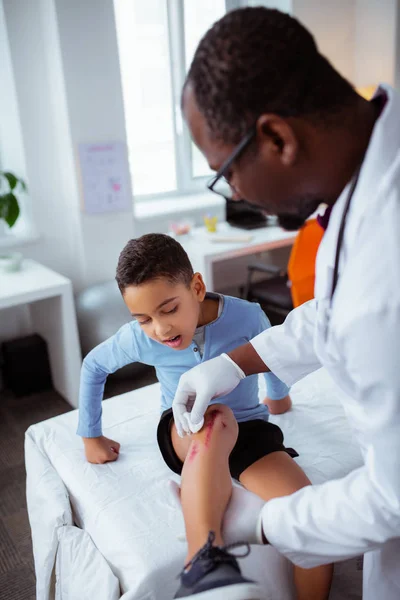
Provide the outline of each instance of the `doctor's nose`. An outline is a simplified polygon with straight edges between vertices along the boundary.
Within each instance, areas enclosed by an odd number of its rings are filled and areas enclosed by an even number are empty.
[[[243,199],[242,195],[238,192],[237,191],[233,191],[231,200],[232,199],[234,201],[241,201]]]
[[[235,185],[234,181],[233,181],[229,183],[231,195],[231,200],[235,201],[239,201],[243,199],[243,195],[237,185]]]

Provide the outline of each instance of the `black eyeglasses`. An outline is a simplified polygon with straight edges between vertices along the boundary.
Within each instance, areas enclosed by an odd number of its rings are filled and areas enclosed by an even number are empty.
[[[254,125],[248,133],[244,137],[226,160],[213,178],[207,183],[207,188],[211,191],[223,197],[228,200],[231,199],[236,192],[229,182],[226,174],[229,170],[234,162],[243,152],[254,138],[256,135],[256,126]]]

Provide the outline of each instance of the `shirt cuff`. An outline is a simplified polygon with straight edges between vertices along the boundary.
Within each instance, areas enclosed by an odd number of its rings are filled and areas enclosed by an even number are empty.
[[[102,429],[100,428],[92,428],[90,427],[86,428],[83,426],[78,425],[77,432],[76,432],[78,436],[85,438],[94,438],[102,436]]]
[[[266,395],[270,401],[271,400],[273,402],[282,400],[288,396],[290,392],[290,388],[289,387],[287,391],[288,392],[277,395],[275,394],[272,395],[267,393]]]
[[[272,342],[266,340],[266,336],[268,332],[262,332],[262,333],[253,338],[250,342],[257,353],[269,369],[273,373],[290,388],[298,379],[291,374],[282,364],[279,359],[276,352],[274,352]],[[268,356],[266,356],[266,345],[268,348]]]
[[[282,498],[276,498],[269,501],[265,504],[261,512],[262,533],[266,541],[277,549],[279,553],[283,555],[296,565],[305,569],[313,568],[332,561],[331,557],[327,558],[321,555],[313,554],[307,546],[307,542],[304,543],[304,552],[297,551],[290,547],[290,542],[288,543],[290,536],[296,533],[288,528],[283,531],[278,525],[282,520],[282,511],[287,511],[286,501],[287,497]]]

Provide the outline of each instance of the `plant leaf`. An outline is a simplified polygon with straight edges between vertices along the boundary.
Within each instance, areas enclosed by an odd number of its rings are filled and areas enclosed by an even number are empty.
[[[3,195],[0,195],[0,219],[4,219],[5,218],[6,208],[6,204]]]
[[[10,188],[10,190],[14,190],[18,183],[18,178],[13,174],[9,172],[3,172],[3,175],[7,180],[9,184]]]
[[[19,216],[20,212],[19,205],[17,199],[14,194],[10,192],[2,197],[2,203],[1,214],[2,218],[6,221],[10,228],[13,227]]]

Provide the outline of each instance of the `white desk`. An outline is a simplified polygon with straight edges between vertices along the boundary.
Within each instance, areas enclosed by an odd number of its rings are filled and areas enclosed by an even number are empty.
[[[29,305],[32,331],[41,335],[47,342],[49,350],[49,356],[54,384],[58,392],[75,408],[78,404],[78,398],[81,361],[81,355],[71,281],[55,272],[32,260],[25,260],[22,267],[21,271],[13,273],[4,273],[0,271],[0,310],[25,304]]]
[[[208,233],[204,227],[193,229],[190,234],[176,238],[182,245],[188,254],[194,269],[203,275],[208,291],[215,290],[213,271],[213,266],[216,262],[283,247],[291,246],[298,232],[287,232],[276,226],[269,226],[249,231],[232,227],[226,222],[218,225],[218,230],[216,234]],[[246,236],[253,236],[250,242],[213,242],[212,238],[219,235]]]

